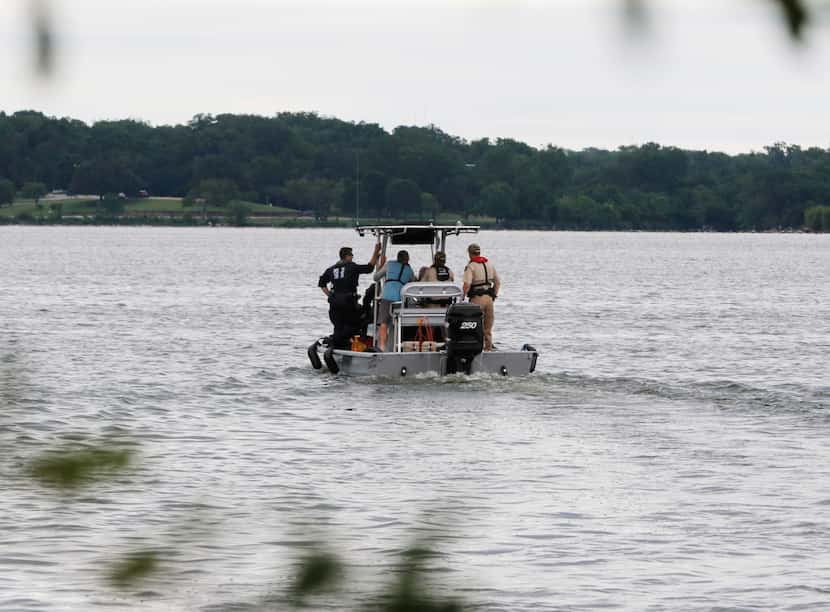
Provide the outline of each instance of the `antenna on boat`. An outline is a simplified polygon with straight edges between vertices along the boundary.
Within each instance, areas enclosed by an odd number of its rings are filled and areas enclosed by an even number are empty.
[[[360,179],[359,156],[359,149],[356,153],[356,201],[355,224],[356,226],[359,225],[359,214],[360,192]]]

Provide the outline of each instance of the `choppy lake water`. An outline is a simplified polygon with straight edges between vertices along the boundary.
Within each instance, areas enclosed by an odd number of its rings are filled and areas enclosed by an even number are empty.
[[[335,607],[376,593],[416,534],[433,539],[440,553],[429,575],[439,592],[451,593],[480,610],[828,610],[830,600],[830,236],[800,235],[484,232],[476,238],[503,276],[494,339],[504,349],[530,342],[541,351],[538,371],[528,379],[462,378],[392,381],[337,379],[309,368],[304,347],[329,330],[325,301],[315,282],[343,244],[354,246],[357,260],[368,260],[372,243],[346,230],[3,227],[0,234],[0,610],[254,610],[286,590],[296,556],[320,540],[348,564],[346,595],[317,600],[318,608]],[[132,470],[78,492],[55,493],[25,476],[32,459],[72,437],[137,443],[140,459]],[[137,590],[118,591],[106,584],[107,566],[126,552],[147,547],[162,551],[162,572]],[[460,274],[466,241],[454,240],[448,262]],[[426,262],[413,248],[413,264]]]

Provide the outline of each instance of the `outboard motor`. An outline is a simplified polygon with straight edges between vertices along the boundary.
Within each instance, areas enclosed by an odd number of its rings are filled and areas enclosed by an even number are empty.
[[[479,305],[466,303],[452,304],[448,309],[446,314],[447,334],[446,348],[447,352],[446,373],[450,374],[460,372],[470,374],[473,359],[483,351],[484,340],[483,327],[483,313]]]

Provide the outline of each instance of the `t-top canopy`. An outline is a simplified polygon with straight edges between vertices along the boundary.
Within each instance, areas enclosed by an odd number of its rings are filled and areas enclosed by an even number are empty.
[[[397,245],[430,245],[433,251],[446,251],[446,239],[448,235],[459,235],[463,233],[475,233],[479,232],[479,226],[462,225],[460,221],[454,225],[415,224],[358,226],[354,227],[361,237],[368,233],[375,236],[382,245],[382,253],[385,257],[388,242]]]
[[[436,225],[430,224],[408,225],[388,225],[356,226],[355,230],[363,237],[366,233],[379,237],[388,237],[393,245],[428,245],[443,242],[448,235],[459,235],[463,233],[475,233],[479,232],[479,226],[463,225],[459,222],[455,225]]]

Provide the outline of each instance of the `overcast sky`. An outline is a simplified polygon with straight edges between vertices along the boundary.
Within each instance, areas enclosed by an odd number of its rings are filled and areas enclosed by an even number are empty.
[[[468,139],[510,137],[538,146],[613,148],[650,141],[687,148],[743,152],[778,141],[830,148],[830,28],[824,19],[806,31],[807,45],[792,45],[770,0],[655,0],[647,34],[634,40],[627,33],[619,0],[358,1],[348,0],[52,0],[59,53],[56,76],[46,83],[33,76],[28,0],[0,0],[0,111],[33,110],[90,121],[133,117],[157,124],[183,123],[198,113],[250,113],[270,115],[283,111],[311,111],[348,120],[378,123],[389,131],[398,125],[436,125],[448,133]]]

